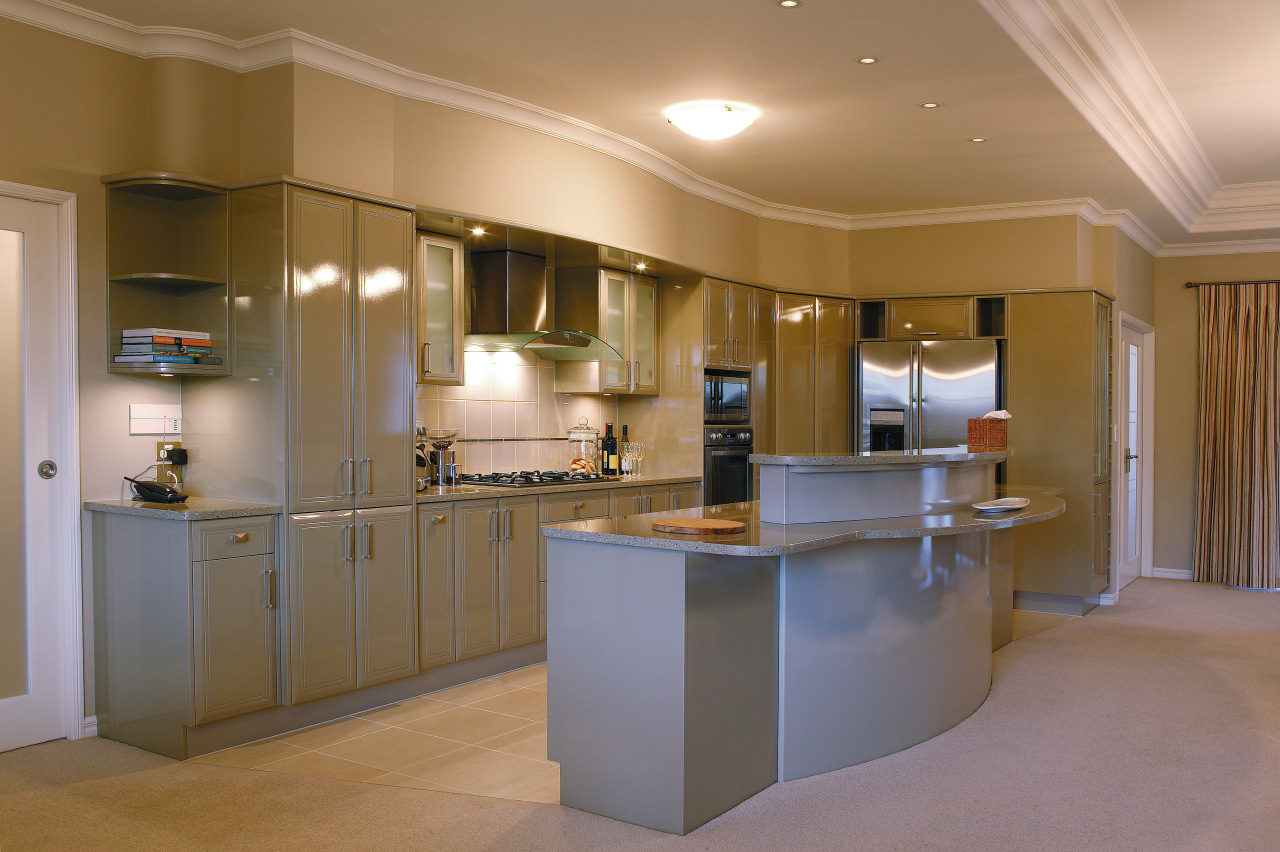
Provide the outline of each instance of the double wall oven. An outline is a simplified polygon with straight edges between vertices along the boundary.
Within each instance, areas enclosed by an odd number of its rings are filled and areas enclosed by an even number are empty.
[[[750,424],[750,373],[707,369],[704,378],[704,505],[711,505],[752,500],[752,478],[748,457],[752,451],[753,433]]]

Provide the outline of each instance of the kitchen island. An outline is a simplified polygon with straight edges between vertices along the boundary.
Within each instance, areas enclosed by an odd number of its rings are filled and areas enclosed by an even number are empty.
[[[980,706],[990,688],[992,636],[991,571],[1008,572],[1011,554],[1002,531],[1059,516],[1066,504],[1045,489],[996,489],[993,466],[1007,455],[950,450],[874,459],[866,456],[752,457],[761,467],[761,502],[546,525],[548,582],[548,757],[561,763],[561,803],[672,833],[684,834],[774,783],[850,766],[906,748],[953,727]],[[889,517],[778,523],[762,519],[779,494],[765,483],[807,466],[837,477],[797,474],[855,502],[892,471],[917,470],[916,512]],[[711,537],[654,532],[655,518],[726,518],[746,525],[742,533]],[[1026,506],[1002,513],[979,512],[968,504],[999,496],[1024,497]]]

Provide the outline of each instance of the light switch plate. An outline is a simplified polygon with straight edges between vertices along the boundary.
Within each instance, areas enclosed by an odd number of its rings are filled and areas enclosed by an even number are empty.
[[[177,435],[181,433],[181,406],[176,404],[130,404],[130,435]]]

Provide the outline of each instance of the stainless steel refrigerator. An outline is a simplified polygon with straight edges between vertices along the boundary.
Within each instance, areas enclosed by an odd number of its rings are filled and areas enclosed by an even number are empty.
[[[949,447],[967,444],[967,419],[1000,408],[1000,351],[995,340],[951,340],[910,342],[866,342],[859,345],[859,370],[860,446],[863,451],[917,450],[924,448]]]

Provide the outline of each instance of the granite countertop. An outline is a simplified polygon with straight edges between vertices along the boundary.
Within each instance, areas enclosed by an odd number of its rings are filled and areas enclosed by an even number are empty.
[[[193,521],[280,514],[284,511],[283,506],[213,498],[189,496],[185,502],[169,504],[117,499],[85,501],[83,505],[85,510],[183,521]]]
[[[615,518],[573,521],[545,525],[541,528],[543,536],[637,547],[742,556],[777,556],[812,550],[863,539],[905,538],[961,534],[1009,528],[1051,519],[1065,511],[1065,501],[1053,493],[1054,488],[1005,486],[997,490],[1000,497],[1027,497],[1031,502],[1022,509],[1001,513],[986,513],[970,510],[871,520],[783,524],[760,522],[758,501]],[[664,518],[718,518],[744,521],[748,527],[744,533],[709,536],[656,532],[652,528],[653,519]]]
[[[1010,455],[1007,450],[984,452],[970,452],[963,446],[936,448],[926,448],[916,451],[881,451],[850,454],[782,455],[752,454],[748,457],[750,462],[763,465],[787,465],[801,467],[831,467],[897,465],[919,466],[952,463],[965,463],[986,464],[1004,461]]]
[[[483,486],[468,485],[452,486],[434,486],[416,494],[417,504],[486,499],[514,496],[577,492],[656,485],[701,482],[702,476],[686,476],[644,474],[636,477],[604,481],[566,483],[521,487]]]

